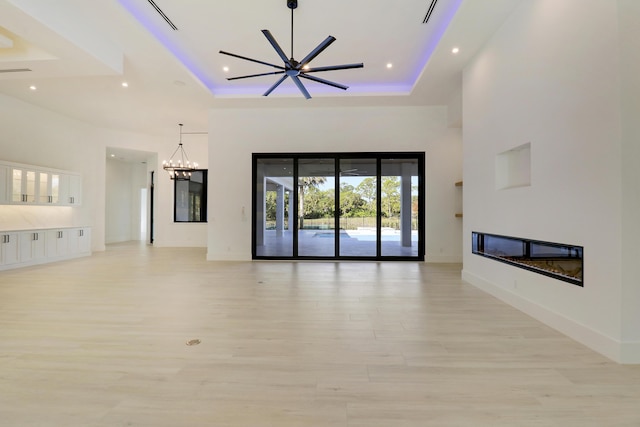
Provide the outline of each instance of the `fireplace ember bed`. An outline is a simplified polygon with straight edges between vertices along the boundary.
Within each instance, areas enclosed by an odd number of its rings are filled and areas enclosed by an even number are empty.
[[[583,247],[566,244],[541,241],[477,232],[472,232],[472,253],[492,259],[583,287]]]

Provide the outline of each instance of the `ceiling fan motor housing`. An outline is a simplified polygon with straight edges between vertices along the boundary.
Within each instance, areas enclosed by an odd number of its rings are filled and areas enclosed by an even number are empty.
[[[293,9],[297,8],[298,4],[298,1],[296,0],[287,0],[287,7],[291,9]]]

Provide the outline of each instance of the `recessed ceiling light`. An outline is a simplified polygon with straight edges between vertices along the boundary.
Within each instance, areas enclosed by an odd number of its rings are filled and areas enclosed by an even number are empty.
[[[112,154],[109,156],[114,157],[115,157],[115,154]]]
[[[126,82],[122,82],[122,87],[126,87],[124,88],[128,87],[128,83]]]
[[[28,88],[33,91],[37,90],[37,87],[34,85],[32,85]]]
[[[392,68],[393,66],[393,64],[391,63],[387,63],[386,66],[388,69]]]
[[[229,67],[225,66],[224,68],[223,66],[223,70],[226,74],[226,72],[229,72]]]
[[[459,53],[459,49],[458,47],[454,47],[451,52],[454,54],[455,54]]]

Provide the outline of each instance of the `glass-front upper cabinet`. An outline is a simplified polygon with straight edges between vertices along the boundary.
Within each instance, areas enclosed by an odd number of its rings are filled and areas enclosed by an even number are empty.
[[[39,195],[38,199],[40,204],[60,204],[60,174],[44,172],[39,172],[39,182],[38,191]]]
[[[34,203],[38,200],[36,198],[37,186],[37,172],[33,170],[15,168],[11,168],[11,202],[16,203]]]
[[[82,175],[76,172],[66,171],[37,166],[6,162],[0,161],[0,204],[23,204],[69,206],[79,206],[82,202]]]

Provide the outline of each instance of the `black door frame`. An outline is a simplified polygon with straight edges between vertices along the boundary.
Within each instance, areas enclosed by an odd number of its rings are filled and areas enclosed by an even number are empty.
[[[292,260],[351,260],[374,261],[425,261],[425,230],[426,226],[425,215],[426,206],[425,201],[426,184],[425,180],[425,152],[342,152],[338,153],[252,153],[252,259]],[[339,173],[340,159],[375,159],[377,165],[376,178],[378,184],[376,202],[377,206],[376,227],[376,256],[341,256],[339,251],[340,247],[339,236],[335,237],[335,251],[334,256],[298,256],[298,225],[297,220],[289,218],[292,235],[292,256],[258,256],[256,252],[257,192],[256,183],[258,175],[258,159],[293,159],[293,182],[298,183],[298,160],[303,159],[321,159],[333,158],[335,166],[335,232],[339,232],[340,211],[339,206]],[[382,214],[381,208],[382,190],[381,185],[383,160],[391,160],[405,159],[418,160],[418,256],[394,256],[382,255],[382,238],[381,234]],[[297,213],[298,203],[298,191],[292,191],[294,210]]]

